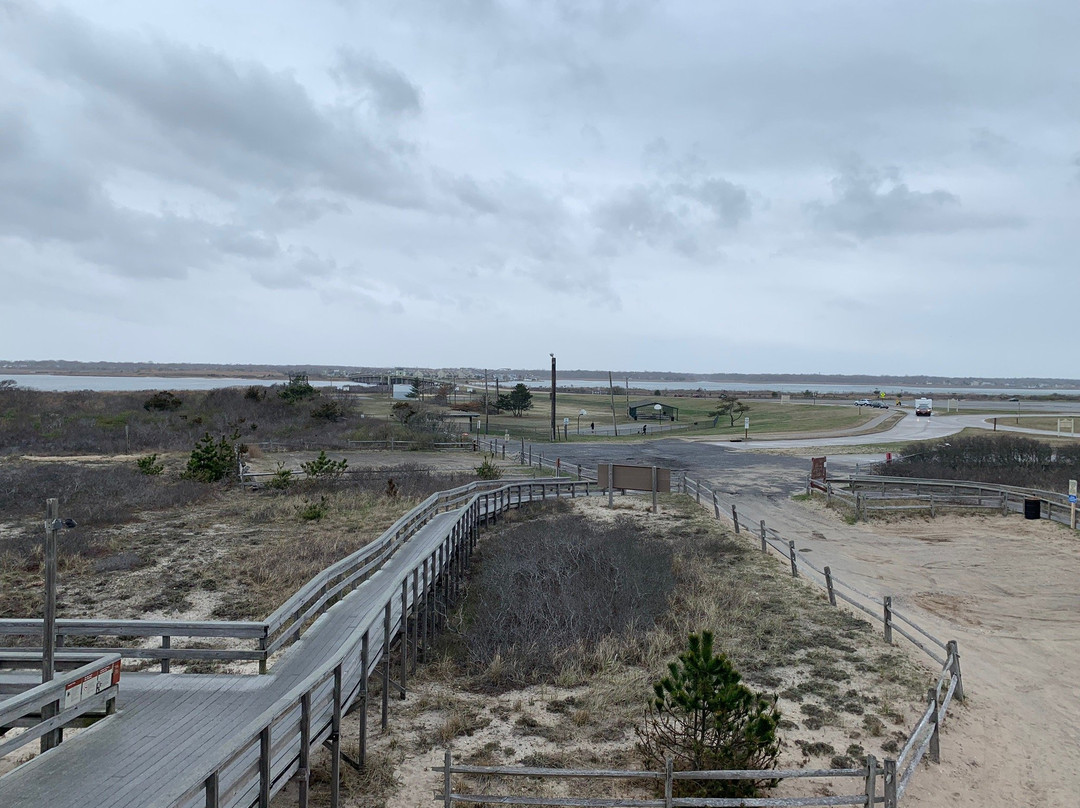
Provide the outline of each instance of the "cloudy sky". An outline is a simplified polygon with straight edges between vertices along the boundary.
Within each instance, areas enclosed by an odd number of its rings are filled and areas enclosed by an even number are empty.
[[[288,2],[100,0],[64,3],[0,0],[0,358],[543,367],[554,351],[562,367],[757,372],[833,372],[1080,376],[1080,4],[1073,0],[937,0],[933,2],[669,0],[356,0]]]

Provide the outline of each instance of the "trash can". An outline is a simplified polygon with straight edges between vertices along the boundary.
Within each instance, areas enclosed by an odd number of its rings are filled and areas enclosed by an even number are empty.
[[[1024,500],[1024,515],[1025,519],[1036,520],[1041,518],[1042,500],[1035,498],[1028,498]]]

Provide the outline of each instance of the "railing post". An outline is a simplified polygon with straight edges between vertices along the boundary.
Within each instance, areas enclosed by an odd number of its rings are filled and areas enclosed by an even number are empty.
[[[836,605],[836,598],[832,576],[831,569],[829,566],[825,566],[824,569],[826,583],[830,604],[835,607]]]
[[[664,802],[665,808],[672,808],[673,798],[673,760],[669,755],[665,760],[665,774],[664,797]]]
[[[391,602],[387,601],[384,610],[384,639],[382,653],[382,673],[381,714],[381,727],[384,731],[388,725],[388,704],[390,680],[390,650]]]
[[[204,783],[205,789],[205,808],[219,808],[219,776],[216,771],[208,776]]]
[[[887,757],[884,761],[884,804],[885,808],[898,808],[897,795],[896,761]]]
[[[874,808],[876,796],[877,761],[874,755],[867,755],[866,760],[866,769],[867,773],[865,783],[865,794],[867,798],[866,804],[868,808]]]
[[[760,530],[761,550],[763,553],[767,551],[767,538],[766,525],[764,520],[760,520]]]
[[[268,662],[266,656],[267,643],[268,639],[264,629],[264,634],[258,640],[259,649],[262,653],[262,654],[258,661],[258,671],[260,675],[266,675],[268,668]]]
[[[792,577],[798,577],[796,548],[794,540],[789,540],[789,552]]]
[[[160,667],[161,673],[169,673],[171,668],[170,664],[171,660],[168,656],[163,655],[160,662]],[[162,650],[169,650],[171,647],[171,637],[165,634],[162,638],[161,646]]]
[[[884,638],[887,643],[892,644],[892,600],[891,596],[883,596],[883,603]]]
[[[739,534],[740,530],[736,506],[734,503],[731,507],[735,534]]]
[[[408,610],[408,581],[407,577],[402,581],[401,594],[401,624],[399,635],[401,644],[400,679],[401,690],[400,699],[404,700],[406,696],[405,690],[408,672],[409,652],[408,629],[409,625]]]
[[[269,724],[260,731],[259,774],[259,808],[269,808],[271,780],[271,732]]]
[[[451,808],[452,804],[451,787],[451,769],[452,763],[451,752],[449,747],[445,750],[444,757],[444,808]]]
[[[424,654],[426,662],[428,659],[428,628],[429,610],[428,605],[429,597],[428,574],[428,559],[425,557],[422,564],[422,569],[423,585],[422,590],[424,602],[420,617],[420,647]]]
[[[964,701],[965,697],[961,672],[960,660],[957,641],[951,640],[946,643],[947,654],[952,657],[953,662],[950,669],[957,682],[954,694],[957,699]]]
[[[360,677],[358,699],[360,703],[359,709],[358,748],[358,762],[361,768],[365,765],[366,759],[367,732],[368,686],[370,659],[370,650],[369,635],[370,629],[364,631],[361,644]]]
[[[411,628],[411,643],[412,663],[411,670],[415,672],[418,662],[418,644],[419,622],[419,588],[418,584],[419,572],[419,567],[415,567],[412,572],[412,603],[410,624]]]
[[[928,705],[932,710],[930,727],[931,731],[930,742],[928,751],[931,759],[934,763],[940,763],[939,711],[935,688],[932,687],[928,689]]]
[[[331,745],[331,779],[330,808],[339,808],[340,802],[340,773],[341,751],[340,735],[342,711],[342,664],[340,663],[334,668],[333,681],[333,709],[331,733],[330,737]]]
[[[299,808],[308,808],[310,765],[310,739],[311,699],[310,690],[301,695],[301,705],[300,744],[297,776],[298,804]]]
[[[861,493],[857,492],[855,494],[855,512],[854,521],[858,521],[860,517],[860,512],[862,509],[862,497]]]
[[[715,517],[718,521],[720,518],[720,512],[718,498],[714,492],[712,496]]]

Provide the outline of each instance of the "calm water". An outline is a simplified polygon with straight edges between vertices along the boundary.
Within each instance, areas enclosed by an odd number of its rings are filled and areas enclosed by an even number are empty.
[[[1038,389],[983,387],[926,387],[883,385],[788,383],[756,383],[737,381],[720,382],[704,381],[655,381],[630,379],[631,389],[667,390],[680,389],[715,391],[723,390],[746,392],[776,391],[781,393],[800,394],[806,391],[823,394],[872,394],[876,389],[885,392],[887,396],[903,392],[909,397],[913,394],[919,394],[960,397],[967,395],[1037,396],[1055,394],[1080,395],[1080,389]],[[607,390],[606,381],[557,378],[558,387],[576,387]],[[524,382],[531,387],[548,387],[549,381],[537,381]],[[621,386],[625,384],[625,380],[616,378],[614,383]]]
[[[285,380],[246,379],[242,378],[162,377],[141,376],[133,377],[49,375],[43,374],[6,374],[0,371],[0,380],[13,379],[20,387],[48,391],[132,391],[155,390],[205,390],[231,387],[268,386],[275,384],[283,384]],[[312,386],[332,386],[334,382],[320,381],[311,381]]]
[[[633,388],[655,390],[687,389],[724,390],[747,392],[774,391],[799,395],[807,390],[817,393],[861,394],[866,397],[878,388],[890,396],[899,393],[962,397],[966,395],[1036,396],[1056,393],[1080,396],[1080,389],[1044,389],[969,387],[907,387],[846,384],[769,383],[693,381],[630,380]],[[0,371],[0,380],[13,379],[20,387],[51,391],[71,391],[82,390],[105,391],[178,390],[205,390],[229,387],[266,386],[283,383],[283,380],[274,380],[216,377],[168,377],[82,376],[31,374],[6,374]],[[607,385],[604,381],[558,378],[559,387],[576,387],[606,391]],[[402,398],[411,388],[407,385],[395,385],[395,398]],[[546,380],[525,381],[528,387],[542,387],[548,385]],[[312,381],[313,386],[333,386],[342,382]],[[615,379],[616,384],[623,385],[625,380]],[[511,387],[515,382],[506,382],[504,386]]]

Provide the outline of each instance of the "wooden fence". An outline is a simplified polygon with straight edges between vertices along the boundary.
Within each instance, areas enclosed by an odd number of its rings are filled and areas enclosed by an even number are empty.
[[[57,739],[49,745],[57,743],[64,727],[83,716],[98,714],[105,715],[114,713],[119,688],[120,658],[118,654],[104,654],[99,654],[88,662],[84,656],[78,666],[55,678],[0,701],[0,757],[44,736],[52,735]],[[35,659],[16,653],[7,654],[2,658],[6,667],[23,667],[19,664],[20,658],[40,672],[41,666],[41,655],[39,651]],[[23,730],[10,738],[4,739],[3,734],[15,727]],[[60,654],[57,661],[71,665],[73,658]]]
[[[928,690],[926,707],[897,756],[879,761],[868,755],[860,768],[847,770],[772,770],[771,777],[788,778],[862,777],[863,787],[859,793],[803,797],[713,798],[673,799],[671,782],[676,779],[760,779],[770,775],[759,772],[644,772],[454,766],[448,750],[443,766],[436,770],[443,773],[443,792],[435,796],[448,808],[455,802],[486,804],[550,806],[573,806],[579,808],[660,808],[750,806],[760,807],[854,805],[871,807],[880,802],[888,808],[897,808],[920,762],[929,754],[931,762],[940,762],[940,732],[953,698],[964,699],[959,650],[956,641],[943,642],[892,607],[892,596],[879,599],[833,576],[829,565],[820,568],[797,551],[794,540],[786,540],[761,519],[754,523],[739,514],[736,503],[723,503],[717,491],[683,473],[672,473],[672,490],[694,497],[696,502],[711,510],[717,520],[730,515],[736,535],[745,532],[759,540],[761,552],[775,551],[787,561],[794,577],[804,576],[823,587],[833,607],[841,600],[882,624],[885,640],[892,645],[895,636],[903,637],[940,666],[935,685]],[[664,780],[665,799],[607,799],[521,796],[454,793],[452,774],[512,777],[600,778]],[[583,480],[595,476],[595,470],[575,464],[571,466],[522,448],[519,459],[524,464],[566,471]],[[500,448],[497,440],[486,447],[495,452]]]
[[[475,484],[435,495],[384,534],[385,544],[392,546],[406,523],[414,532],[432,507],[461,507],[456,521],[431,546],[403,545],[390,564],[385,564],[365,582],[383,602],[359,615],[357,627],[342,641],[338,651],[264,713],[250,721],[234,742],[221,750],[218,763],[206,770],[192,773],[193,786],[169,808],[212,808],[255,805],[265,808],[290,778],[297,777],[299,806],[307,808],[311,749],[321,743],[331,752],[331,806],[338,806],[341,761],[362,767],[366,753],[368,679],[381,669],[382,725],[388,721],[388,698],[392,689],[404,696],[407,678],[461,589],[463,576],[478,537],[479,527],[509,509],[549,496],[589,494],[587,482],[537,480],[508,483],[478,491]],[[355,702],[360,716],[359,759],[351,762],[341,754],[340,727],[342,714]],[[330,582],[319,575],[312,583],[320,590]],[[271,620],[278,621],[289,609],[282,609]]]
[[[370,577],[400,545],[437,514],[460,507],[474,496],[495,492],[493,496],[502,499],[509,495],[496,493],[508,485],[498,481],[485,481],[434,494],[399,519],[376,540],[317,574],[263,621],[206,621],[61,619],[56,622],[57,647],[76,652],[79,640],[90,639],[96,643],[85,650],[87,654],[116,653],[125,659],[156,660],[163,672],[170,672],[172,661],[212,660],[235,661],[257,661],[263,674],[269,656],[297,638],[303,628],[351,590]],[[543,500],[565,488],[572,497],[588,485],[572,481],[539,480],[514,484],[525,488],[514,495]],[[0,636],[41,639],[43,628],[42,619],[0,619]],[[193,648],[173,645],[173,638],[195,638],[239,641],[222,648]],[[101,647],[99,639],[122,637],[160,638],[160,646],[126,645]],[[39,661],[43,650],[38,647],[18,649],[37,654]]]
[[[995,511],[1024,513],[1027,501],[1037,501],[1040,517],[1072,527],[1070,504],[1065,494],[1036,489],[968,481],[858,475],[854,476],[808,481],[808,490],[816,490],[825,494],[827,502],[837,499],[851,509],[856,520],[875,512],[927,511],[932,517],[941,508],[980,509]]]

